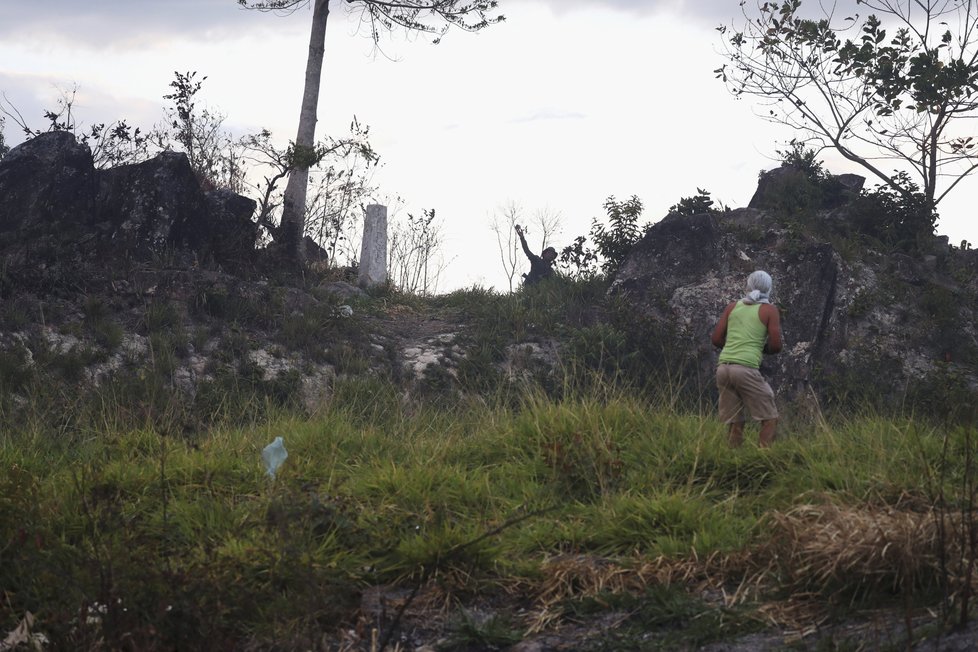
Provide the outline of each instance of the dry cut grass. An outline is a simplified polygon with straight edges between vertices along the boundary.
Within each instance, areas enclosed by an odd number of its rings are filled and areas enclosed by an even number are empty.
[[[593,555],[557,555],[545,561],[533,588],[534,600],[528,628],[532,633],[546,630],[560,620],[567,601],[592,599],[611,594],[639,595],[652,585],[680,585],[693,594],[708,596],[724,607],[754,602],[757,615],[771,625],[783,629],[787,641],[801,639],[829,618],[829,608],[842,602],[887,595],[894,597],[939,590],[945,568],[952,601],[970,581],[974,590],[978,585],[969,570],[970,556],[965,535],[969,520],[960,513],[940,512],[929,506],[909,503],[895,506],[825,504],[802,504],[789,510],[772,512],[767,519],[767,542],[752,550],[701,556],[611,559]]]
[[[693,553],[689,557],[680,558],[661,556],[651,560],[640,558],[614,560],[598,556],[581,554],[555,556],[542,563],[540,582],[535,587],[534,609],[530,618],[529,632],[543,631],[561,618],[564,602],[571,600],[600,599],[602,595],[641,594],[650,586],[659,585],[667,586],[680,585],[694,594],[718,596],[724,606],[731,606],[738,601],[737,595],[726,590],[732,579],[745,577],[746,559],[743,553],[729,554],[713,553],[704,559]]]
[[[805,504],[784,512],[775,512],[769,517],[773,527],[768,542],[759,549],[758,557],[767,561],[767,570],[774,574],[783,588],[795,593],[816,591],[831,598],[836,592],[847,595],[886,593],[899,594],[930,588],[940,575],[942,554],[951,576],[960,575],[963,570],[958,563],[962,558],[959,533],[962,520],[961,513],[945,514],[942,534],[941,515],[931,507],[909,510],[894,506],[877,507],[866,505]]]
[[[781,599],[762,603],[757,611],[771,623],[803,636],[828,618],[827,607],[875,596],[907,596],[947,591],[946,595],[952,603],[967,586],[973,591],[978,584],[971,566],[975,550],[968,544],[967,529],[978,524],[978,515],[935,510],[932,506],[916,504],[889,506],[826,504],[801,505],[769,515],[770,532],[767,543],[759,547],[752,560],[755,569],[746,581],[759,595],[781,594]]]

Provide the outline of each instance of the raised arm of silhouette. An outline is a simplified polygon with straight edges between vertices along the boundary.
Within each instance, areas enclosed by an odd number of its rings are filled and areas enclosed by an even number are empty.
[[[554,276],[553,264],[557,256],[556,250],[552,247],[548,247],[544,249],[540,256],[535,255],[528,246],[522,229],[519,225],[515,225],[515,229],[520,241],[522,248],[530,263],[530,271],[524,275],[524,285],[532,285],[537,283],[544,279],[549,278]]]

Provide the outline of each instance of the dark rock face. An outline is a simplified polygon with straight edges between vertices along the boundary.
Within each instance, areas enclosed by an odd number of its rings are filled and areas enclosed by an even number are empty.
[[[653,227],[657,235],[653,238],[648,235],[637,245],[635,250],[624,262],[620,268],[616,283],[626,290],[653,283],[660,299],[668,292],[685,283],[701,277],[712,269],[716,259],[722,255],[723,249],[717,224],[710,214],[687,216],[669,215]]]
[[[812,182],[804,171],[790,165],[783,166],[761,173],[756,190],[748,205],[751,209],[776,209],[788,206],[800,201],[816,204],[822,209],[829,210],[844,206],[861,192],[866,179],[856,174],[846,174],[828,177],[819,183]]]
[[[754,269],[766,269],[774,279],[773,301],[781,308],[785,346],[783,354],[765,357],[762,369],[780,396],[793,399],[856,392],[888,394],[897,402],[910,388],[932,382],[950,369],[973,388],[978,387],[978,357],[976,252],[952,249],[939,256],[882,255],[867,248],[841,251],[831,244],[832,238],[798,231],[774,212],[750,208],[689,217],[669,216],[653,226],[628,256],[612,284],[611,292],[623,296],[639,315],[675,327],[701,378],[711,378],[717,357],[708,338],[726,304],[744,295],[746,278]],[[833,225],[816,214],[824,229]]]
[[[236,267],[253,263],[253,255],[259,236],[259,226],[251,220],[257,205],[255,201],[225,189],[220,189],[205,192],[206,205],[205,212],[210,218],[203,223],[210,226],[207,242],[212,256],[217,261]]]
[[[772,203],[779,201],[783,198],[785,186],[807,183],[807,178],[803,172],[791,166],[784,165],[761,174],[758,181],[758,186],[748,204],[748,208],[761,209],[769,208]]]
[[[0,162],[0,232],[23,231],[33,233],[49,224],[69,222],[86,222],[91,216],[97,187],[91,153],[88,147],[77,143],[73,135],[63,132],[53,132],[43,134],[12,149]]]
[[[161,255],[169,247],[185,247],[197,251],[206,244],[209,229],[203,226],[206,200],[196,180],[185,155],[172,152],[164,152],[149,161],[106,170],[99,175],[98,222],[106,229],[108,236],[118,249],[128,251],[138,258],[154,254]]]
[[[203,193],[184,153],[164,152],[142,163],[95,171],[89,149],[66,132],[45,133],[12,149],[0,162],[0,246],[6,259],[16,268],[47,269],[96,260],[103,264],[115,260],[146,260],[166,254],[191,256],[203,263],[238,265],[252,262],[259,230],[250,219],[256,205],[252,200],[224,190]],[[59,276],[70,276],[70,270],[61,269]]]

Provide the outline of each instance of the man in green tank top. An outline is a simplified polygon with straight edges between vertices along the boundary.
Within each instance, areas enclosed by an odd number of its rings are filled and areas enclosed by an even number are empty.
[[[711,335],[712,344],[721,350],[716,376],[719,393],[719,414],[721,421],[729,425],[729,442],[732,447],[738,447],[743,443],[744,424],[746,419],[745,408],[754,420],[761,421],[760,447],[769,447],[774,440],[778,414],[772,389],[759,372],[762,355],[779,353],[782,349],[782,339],[779,310],[769,301],[773,280],[765,271],[757,270],[747,278],[747,294],[741,299],[728,305]]]

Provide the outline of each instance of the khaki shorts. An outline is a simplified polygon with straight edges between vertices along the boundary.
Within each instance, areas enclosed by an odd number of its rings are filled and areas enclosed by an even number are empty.
[[[735,364],[725,363],[718,366],[716,374],[717,386],[719,390],[719,419],[726,424],[742,422],[746,421],[745,406],[754,420],[763,421],[778,418],[773,391],[757,369]]]

